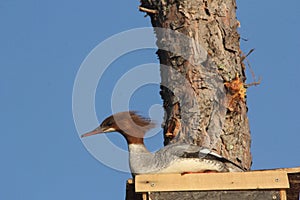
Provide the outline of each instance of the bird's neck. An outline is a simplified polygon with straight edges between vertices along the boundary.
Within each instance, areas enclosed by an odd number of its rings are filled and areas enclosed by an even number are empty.
[[[139,144],[144,146],[144,141],[143,136],[144,138],[145,133],[140,132],[131,130],[132,131],[127,131],[131,134],[129,134],[124,131],[120,131],[120,132],[125,138],[128,144],[128,145],[133,144]]]
[[[139,154],[142,153],[150,153],[147,148],[146,148],[144,144],[128,144],[128,146],[129,152],[134,154],[135,153]]]

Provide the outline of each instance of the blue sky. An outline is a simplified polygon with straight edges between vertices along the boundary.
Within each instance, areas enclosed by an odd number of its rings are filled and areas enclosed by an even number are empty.
[[[67,1],[1,0],[0,5],[0,22],[1,26],[0,39],[0,114],[2,138],[0,142],[1,163],[0,168],[0,199],[10,200],[91,199],[124,199],[125,183],[131,174],[112,169],[102,164],[87,151],[84,144],[97,146],[98,136],[82,142],[76,129],[72,111],[72,93],[77,74],[84,59],[97,45],[113,35],[134,28],[150,26],[149,18],[144,18],[144,13],[138,12],[139,1],[102,2],[98,1]],[[248,57],[256,76],[262,76],[262,84],[248,89],[248,97],[249,117],[252,135],[253,169],[258,169],[300,166],[299,134],[300,122],[299,90],[300,86],[299,76],[300,30],[299,22],[300,14],[300,1],[294,0],[284,2],[277,0],[270,2],[256,0],[252,1],[238,1],[238,18],[241,23],[240,34],[249,41],[240,41],[244,53],[255,47],[255,51]],[[136,66],[147,63],[158,63],[155,49],[146,49],[128,53],[115,60],[104,73],[97,87],[95,108],[99,122],[111,114],[111,94],[115,84],[123,75]],[[140,110],[146,116],[151,105],[161,104],[158,86],[150,83],[138,89],[129,100],[129,109]],[[161,135],[157,134],[146,141],[152,151],[163,145]],[[116,134],[110,134],[107,138],[121,149],[127,149],[124,139]],[[87,120],[82,132],[95,128],[93,123]],[[115,156],[99,145],[97,152]],[[249,74],[247,82],[253,81]]]

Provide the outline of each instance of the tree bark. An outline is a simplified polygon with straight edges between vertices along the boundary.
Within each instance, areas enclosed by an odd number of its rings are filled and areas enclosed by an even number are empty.
[[[247,114],[244,64],[243,57],[239,44],[240,37],[237,31],[240,22],[236,19],[236,0],[164,0],[160,1],[154,0],[141,0],[140,10],[145,12],[149,15],[157,37],[158,55],[161,66],[161,94],[164,104],[165,113],[164,124],[165,144],[177,142],[186,142],[210,148],[230,160],[236,163],[248,171],[251,165],[251,159],[250,146],[251,140]]]

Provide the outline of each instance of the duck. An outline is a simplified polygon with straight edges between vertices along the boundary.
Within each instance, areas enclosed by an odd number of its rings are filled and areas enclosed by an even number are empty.
[[[83,138],[99,134],[114,132],[118,132],[125,138],[128,145],[129,157],[129,164],[131,172],[133,176],[141,174],[157,174],[178,173],[182,174],[191,173],[220,172],[241,172],[245,170],[237,164],[229,160],[207,148],[191,144],[179,142],[167,145],[155,152],[150,152],[146,147],[144,143],[144,137],[149,130],[155,127],[155,123],[151,121],[151,119],[141,116],[135,111],[126,111],[117,113],[108,117],[95,129],[80,136]]]

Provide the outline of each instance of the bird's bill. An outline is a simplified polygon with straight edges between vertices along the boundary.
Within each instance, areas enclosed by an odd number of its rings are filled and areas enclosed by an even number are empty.
[[[82,135],[81,134],[81,138],[86,137],[93,135],[99,134],[103,132],[102,131],[95,129],[95,130],[88,132]]]
[[[94,130],[86,133],[82,135],[81,134],[81,138],[90,136],[94,135],[108,132],[112,132],[117,131],[113,128],[103,129],[101,129],[98,128]]]

